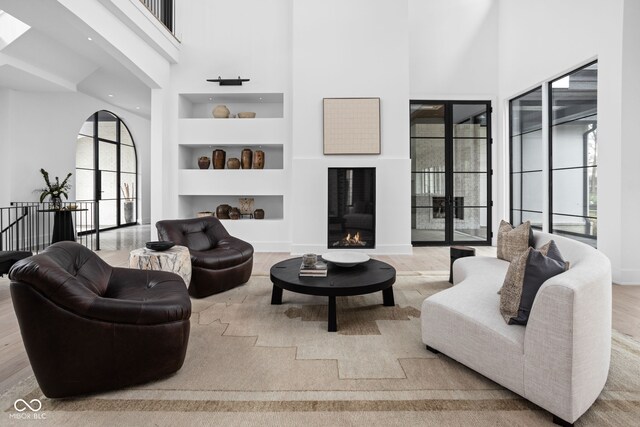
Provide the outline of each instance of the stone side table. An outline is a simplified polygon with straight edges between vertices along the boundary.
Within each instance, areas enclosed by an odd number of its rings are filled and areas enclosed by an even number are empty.
[[[156,251],[145,248],[136,249],[130,252],[129,263],[129,267],[146,270],[152,270],[167,271],[176,273],[182,277],[187,287],[189,286],[192,273],[192,268],[189,250],[184,246],[176,246],[164,251]]]

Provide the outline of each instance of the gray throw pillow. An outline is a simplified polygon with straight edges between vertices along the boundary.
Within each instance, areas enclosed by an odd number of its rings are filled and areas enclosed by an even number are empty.
[[[530,245],[530,241],[532,236],[530,222],[528,221],[514,228],[513,228],[511,224],[503,220],[502,220],[498,229],[497,246],[497,258],[505,260],[510,262],[517,258],[525,252]]]
[[[554,241],[548,243],[549,247],[546,256],[542,251],[531,249],[528,254],[523,279],[521,296],[517,316],[511,318],[508,323],[513,324],[526,325],[528,321],[529,315],[538,291],[545,281],[554,276],[560,274],[568,269],[568,264],[563,259]]]
[[[510,263],[501,289],[498,293],[500,294],[500,313],[508,324],[512,318],[517,317],[521,299],[525,270],[530,251],[535,249],[529,247],[525,252],[516,259]],[[539,249],[540,252],[546,255],[549,250],[552,243],[555,244],[552,240]]]

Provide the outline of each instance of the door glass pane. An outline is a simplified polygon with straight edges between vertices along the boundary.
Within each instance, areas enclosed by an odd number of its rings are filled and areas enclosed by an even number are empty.
[[[453,117],[453,138],[468,138],[487,137],[487,125],[486,104],[454,104],[452,113]]]
[[[521,197],[522,199],[522,174],[518,173],[513,173],[511,179],[511,186],[512,202],[512,206],[511,204],[512,209],[522,209]],[[518,222],[514,224],[519,224]]]
[[[121,171],[123,172],[136,173],[136,162],[135,151],[133,147],[124,145],[121,145]]]
[[[75,188],[76,200],[79,201],[83,200],[86,201],[92,201],[94,198],[94,170],[76,169],[76,183]]]
[[[522,170],[525,171],[542,170],[543,166],[543,157],[542,150],[543,146],[542,135],[542,130],[532,132],[525,134],[520,137],[522,145],[521,149],[522,151]]]
[[[470,206],[487,206],[487,173],[453,173],[454,191],[454,201],[457,205]]]
[[[445,164],[445,139],[413,139],[411,143],[411,151],[412,171],[417,172],[444,172]]]
[[[453,210],[454,216],[454,241],[486,241],[487,237],[487,208],[463,208],[455,206]]]
[[[536,228],[538,229],[542,229],[542,222],[543,214],[538,212],[533,212],[523,211],[522,214],[521,222],[517,223],[517,222],[513,224],[519,224],[528,221],[530,221],[531,225]]]
[[[80,135],[92,137],[94,132],[94,123],[93,116],[91,116],[91,118],[85,122],[83,124],[79,132]]]
[[[422,207],[432,206],[434,196],[445,196],[445,179],[446,177],[444,173],[412,173],[413,206]]]
[[[439,137],[444,138],[445,134],[445,106],[442,104],[411,104],[410,110],[410,137]]]
[[[117,131],[116,133],[117,124],[116,126],[117,121],[116,117],[112,114],[105,111],[100,111],[98,114],[98,138],[104,139],[115,142],[117,141]]]
[[[129,132],[125,124],[121,122],[120,131],[120,143],[124,145],[130,146],[134,146],[133,141]]]
[[[438,208],[412,208],[412,228],[411,233],[412,241],[433,242],[437,241],[441,242],[445,242],[445,213]]]
[[[100,227],[101,229],[113,227],[117,226],[117,220],[116,215],[117,209],[116,200],[103,200],[99,202],[99,215]]]
[[[454,171],[483,172],[487,172],[487,139],[453,139],[453,148]]]
[[[562,234],[563,232],[572,235],[571,238],[577,238],[573,234],[584,235],[588,238],[586,242],[593,245],[595,243],[591,241],[590,237],[596,238],[597,234],[597,220],[594,218],[588,218],[568,216],[565,215],[553,214],[553,232]]]
[[[76,167],[79,168],[94,169],[94,157],[93,142],[93,138],[89,137],[79,136],[77,140],[76,155]]]
[[[118,193],[117,182],[117,172],[101,171],[102,199],[115,199]]]
[[[100,141],[98,147],[99,145],[99,170],[117,171],[117,145],[112,143],[108,143]]]

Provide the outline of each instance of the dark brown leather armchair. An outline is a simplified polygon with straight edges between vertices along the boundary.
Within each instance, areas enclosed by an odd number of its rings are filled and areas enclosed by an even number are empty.
[[[253,248],[251,244],[230,235],[218,219],[213,217],[204,217],[200,218],[176,220],[164,220],[156,223],[159,239],[172,241],[178,245],[186,246],[190,252],[192,264],[192,275],[189,291],[190,295],[196,298],[200,298],[225,291],[247,282],[251,275],[253,264]]]
[[[37,380],[43,393],[48,397],[57,398],[109,390],[146,382],[171,374],[181,368],[185,357],[190,329],[191,302],[183,281],[178,275],[168,272],[128,269],[111,267],[90,250],[74,242],[58,242],[39,254],[17,262],[10,271],[11,295],[27,354]]]

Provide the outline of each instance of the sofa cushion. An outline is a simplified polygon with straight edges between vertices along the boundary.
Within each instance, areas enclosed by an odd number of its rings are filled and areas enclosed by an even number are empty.
[[[512,317],[508,324],[526,325],[537,293],[544,282],[548,279],[565,271],[569,266],[564,262],[554,241],[549,241],[550,247],[547,256],[540,251],[534,249],[530,250],[527,259],[517,317]]]
[[[502,220],[498,229],[497,246],[497,258],[511,262],[527,250],[533,243],[532,232],[530,222],[528,221],[514,228],[511,224],[503,220]]]

